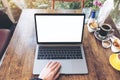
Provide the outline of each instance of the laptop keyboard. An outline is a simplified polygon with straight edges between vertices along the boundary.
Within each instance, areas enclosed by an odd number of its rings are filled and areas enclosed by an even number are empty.
[[[36,58],[41,59],[82,59],[83,58],[81,52],[81,48],[79,47],[67,47],[69,46],[65,47],[61,46],[63,47],[55,47],[57,46],[53,47],[41,47],[40,45],[38,53],[38,57]]]

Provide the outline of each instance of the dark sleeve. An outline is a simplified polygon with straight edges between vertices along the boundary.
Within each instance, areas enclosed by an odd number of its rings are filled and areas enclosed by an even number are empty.
[[[37,78],[33,78],[30,80],[41,80],[43,79]]]
[[[13,24],[12,22],[7,15],[7,14],[2,11],[0,11],[0,28],[9,29],[10,29]]]

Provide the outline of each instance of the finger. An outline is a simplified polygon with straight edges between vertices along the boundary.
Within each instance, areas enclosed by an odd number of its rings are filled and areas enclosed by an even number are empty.
[[[52,63],[48,66],[50,68],[54,66],[52,65],[54,65],[58,62],[50,62]]]
[[[60,68],[61,66],[61,64],[59,62],[58,64],[55,68],[54,70],[54,74],[56,74]]]
[[[50,63],[47,63],[45,67],[49,67],[49,65],[53,62],[48,62]]]
[[[55,76],[54,79],[55,80],[59,77],[60,73],[59,71]]]
[[[55,70],[56,68],[59,64],[57,61],[55,64],[51,66],[51,70]]]

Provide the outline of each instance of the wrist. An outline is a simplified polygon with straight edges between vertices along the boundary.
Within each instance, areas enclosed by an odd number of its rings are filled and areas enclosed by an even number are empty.
[[[44,79],[38,78],[33,78],[30,80],[42,80]]]
[[[39,79],[44,80],[40,75],[38,77]]]

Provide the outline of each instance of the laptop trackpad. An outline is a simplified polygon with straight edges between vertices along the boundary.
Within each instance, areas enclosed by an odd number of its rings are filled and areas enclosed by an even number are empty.
[[[79,60],[48,60],[45,62],[49,63],[47,62],[54,61],[52,62],[56,61],[61,63],[61,67],[60,72],[62,74],[79,74],[81,71],[79,67],[80,67],[80,64],[77,64],[81,61]]]
[[[61,74],[80,74],[80,72],[82,72],[82,70],[83,68],[82,68],[82,65],[80,65],[80,63],[81,61],[80,60],[65,60],[63,61],[62,60],[60,62],[62,66],[61,66],[61,69],[60,72]],[[81,66],[81,68],[80,67]],[[82,69],[81,69],[82,68]]]
[[[35,71],[32,73],[36,74],[39,74],[46,64],[51,61],[56,61],[61,63],[61,67],[60,72],[62,74],[75,74],[88,73],[87,70],[86,66],[84,65],[86,65],[84,61],[85,60],[80,59],[82,60],[42,60],[38,61],[40,60],[36,61],[36,64],[42,64],[39,66],[35,65],[34,68],[36,70],[32,70]],[[82,64],[82,65],[81,66],[81,64]],[[38,69],[39,69],[39,70],[38,71]]]

